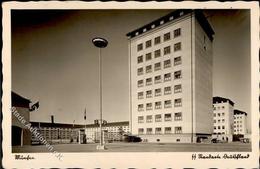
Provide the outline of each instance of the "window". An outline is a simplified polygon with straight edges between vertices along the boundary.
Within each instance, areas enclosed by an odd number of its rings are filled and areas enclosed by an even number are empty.
[[[138,130],[138,134],[144,134],[144,129],[143,128],[139,128]]]
[[[220,115],[222,114],[218,113],[218,117],[222,116]]]
[[[172,107],[171,100],[165,100],[164,103],[164,108],[171,108]]]
[[[146,103],[146,110],[152,110],[152,103]]]
[[[174,93],[178,93],[182,92],[182,88],[181,84],[177,85],[174,85]]]
[[[225,126],[222,126],[222,129],[225,129]]]
[[[155,89],[155,96],[161,96],[161,88],[157,88],[159,89]]]
[[[151,40],[147,40],[149,41],[146,41],[146,48],[152,47],[151,46],[151,42],[152,44]]]
[[[171,127],[165,127],[165,134],[171,134],[172,130],[171,132]]]
[[[143,111],[144,109],[144,105],[143,104],[139,104],[138,107],[138,111]]]
[[[218,125],[218,129],[221,129],[220,125],[219,127]]]
[[[178,107],[182,106],[182,99],[180,97],[179,99],[175,99],[174,102],[174,107]]]
[[[152,78],[148,78],[147,77],[146,82],[147,87],[148,85],[152,85]]]
[[[161,114],[157,114],[156,116],[155,114],[155,122],[161,122],[162,119]]]
[[[177,56],[179,57],[175,57],[174,60],[174,65],[177,66],[175,65],[180,65],[182,63],[181,56]]]
[[[168,74],[164,74],[164,81],[167,82],[165,81],[170,81],[171,79],[171,73],[166,73]]]
[[[171,114],[169,113],[167,114],[165,114],[164,119],[166,121],[171,121],[172,119]]]
[[[138,87],[143,87],[143,80],[138,80]]]
[[[152,134],[152,128],[147,128],[146,133],[147,134]]]
[[[171,52],[170,48],[171,50],[170,46],[168,46],[164,48],[164,55],[166,55],[171,53]]]
[[[181,71],[178,71],[174,72],[174,79],[181,79],[182,76]]]
[[[216,126],[214,126],[214,129],[216,129]]]
[[[157,101],[159,102],[155,102],[155,109],[161,109],[162,105],[161,106],[161,101]]]
[[[225,119],[222,119],[222,122],[225,122]]]
[[[181,35],[181,29],[179,28],[175,30],[174,31],[174,38],[175,38]]]
[[[161,43],[161,37],[159,36],[154,39],[154,43],[155,45]]]
[[[152,90],[148,90],[147,92],[146,90],[146,98],[151,98],[152,96]]]
[[[146,115],[146,121],[147,123],[151,123],[152,121],[152,115],[148,115],[147,117]]]
[[[157,75],[159,76],[155,76],[155,84],[156,84],[161,82],[161,75]]]
[[[180,112],[178,112],[174,114],[174,120],[177,121],[181,121],[182,119],[182,113]]]
[[[146,61],[148,61],[152,59],[152,57],[151,53],[147,53],[146,56]]]
[[[165,60],[164,63],[164,68],[172,67],[171,66],[171,60],[169,59],[167,60]]]
[[[138,63],[142,63],[143,61],[143,56],[141,55],[142,56],[138,56],[137,61]]]
[[[175,127],[175,134],[181,134],[182,132],[182,127]]]
[[[170,38],[170,32],[169,32],[165,34],[164,35],[164,41],[166,41],[170,40],[171,36]]]
[[[225,116],[225,113],[223,111],[222,116]]]
[[[147,67],[146,65],[146,73],[148,73],[152,72],[152,65],[148,65]]]
[[[155,134],[162,134],[162,131],[160,127],[156,127],[158,128],[155,128]]]
[[[138,75],[142,75],[143,73],[143,68],[141,67],[142,68],[138,68],[137,73]]]
[[[161,62],[157,62],[159,63],[155,63],[154,68],[155,72],[156,71],[161,69]]]
[[[174,44],[174,50],[175,52],[181,50],[181,42],[177,42],[179,43]]]
[[[139,51],[143,49],[143,44],[141,43],[142,44],[138,44],[137,47],[137,51]]]
[[[143,99],[143,92],[138,92],[138,99]]]
[[[157,50],[155,50],[154,53],[154,58],[157,58],[161,56],[161,50],[159,49]]]
[[[142,116],[138,116],[138,123],[143,123],[144,121],[144,117]]]
[[[168,87],[164,87],[164,95],[172,94],[171,93],[171,86],[166,86]]]

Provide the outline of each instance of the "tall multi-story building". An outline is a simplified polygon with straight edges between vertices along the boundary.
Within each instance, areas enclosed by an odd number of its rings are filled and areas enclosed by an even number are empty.
[[[245,135],[249,132],[247,132],[247,126],[246,128],[247,122],[247,113],[239,110],[234,110],[234,134],[237,135]]]
[[[233,132],[234,120],[234,102],[229,99],[221,97],[214,97],[213,100],[213,116],[214,128],[212,137],[215,138],[217,138],[219,140],[230,142],[233,140],[233,136],[234,130]]]
[[[158,19],[127,34],[129,41],[130,73],[130,126],[132,134],[140,136],[144,140],[150,142],[196,142],[198,138],[205,138],[213,132],[212,123],[212,45],[214,31],[201,10],[175,10],[169,14]]]

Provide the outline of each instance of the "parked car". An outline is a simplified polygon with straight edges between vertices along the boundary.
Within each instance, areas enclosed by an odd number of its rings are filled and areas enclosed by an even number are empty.
[[[211,143],[219,143],[220,142],[217,138],[213,138],[211,141]]]
[[[127,142],[141,142],[142,140],[140,137],[131,135],[126,135],[125,137],[124,135],[124,140]]]
[[[249,138],[244,138],[240,139],[241,142],[244,143],[249,143]]]

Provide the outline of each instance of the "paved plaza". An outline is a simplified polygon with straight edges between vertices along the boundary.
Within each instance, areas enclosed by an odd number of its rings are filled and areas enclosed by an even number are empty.
[[[187,143],[124,143],[118,142],[120,143],[110,143],[106,144],[107,150],[96,150],[97,144],[57,144],[53,145],[55,151],[62,152],[230,152],[228,151],[235,152],[247,152],[251,151],[251,143],[242,143],[238,142],[232,143],[197,143],[193,144]],[[12,146],[12,153],[25,153],[34,152],[32,153],[49,152],[45,145],[35,145],[31,146]]]

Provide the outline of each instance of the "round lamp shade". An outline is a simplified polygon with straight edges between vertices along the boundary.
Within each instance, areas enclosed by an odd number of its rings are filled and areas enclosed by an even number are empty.
[[[96,37],[92,39],[93,44],[97,47],[100,48],[105,48],[107,46],[108,42],[106,39],[98,37]]]

